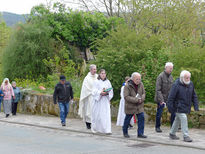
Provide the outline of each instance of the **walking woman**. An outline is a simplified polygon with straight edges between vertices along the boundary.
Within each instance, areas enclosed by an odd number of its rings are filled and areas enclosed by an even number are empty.
[[[111,121],[110,104],[110,100],[111,100],[113,96],[113,92],[111,83],[110,82],[106,77],[106,73],[104,69],[101,69],[98,77],[94,84],[94,88],[92,92],[93,98],[92,110],[91,119],[91,129],[93,133],[97,133],[95,132],[109,134],[111,133]]]
[[[4,94],[3,103],[4,113],[6,114],[6,118],[11,114],[11,110],[12,96],[14,100],[15,98],[15,97],[13,89],[10,83],[8,78],[5,78],[3,81],[2,85],[1,86],[1,90],[2,90]]]
[[[15,95],[15,99],[12,100],[12,115],[16,115],[18,102],[20,101],[21,97],[21,95],[19,87],[16,87],[16,83],[14,80],[12,83],[13,90]]]

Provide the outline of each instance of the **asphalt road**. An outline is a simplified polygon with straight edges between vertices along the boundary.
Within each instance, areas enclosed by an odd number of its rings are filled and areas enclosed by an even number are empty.
[[[99,136],[95,136],[88,134],[80,134],[71,132],[40,128],[28,126],[19,125],[15,124],[4,123],[0,122],[0,154],[52,154],[96,154],[94,153],[101,154],[136,154],[134,153],[141,154],[179,154],[183,153],[190,154],[204,154],[205,151],[195,149],[180,147],[159,145],[133,141],[128,141],[124,139],[115,139],[107,137]]]

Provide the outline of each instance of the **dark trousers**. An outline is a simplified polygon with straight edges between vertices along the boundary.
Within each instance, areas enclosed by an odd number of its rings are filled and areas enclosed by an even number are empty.
[[[160,103],[158,103],[156,117],[156,123],[155,127],[158,128],[160,128],[161,124],[161,119],[163,111],[165,105],[163,104],[164,105],[160,105]],[[175,118],[175,113],[171,113],[170,121],[171,125],[171,127],[173,123]]]
[[[138,135],[143,135],[144,133],[144,112],[140,112],[142,113],[136,114],[138,122]],[[130,123],[130,121],[134,114],[126,114],[126,116],[124,120],[123,130],[123,134],[128,134],[128,127]]]
[[[16,115],[18,102],[12,102],[12,114],[15,115]]]

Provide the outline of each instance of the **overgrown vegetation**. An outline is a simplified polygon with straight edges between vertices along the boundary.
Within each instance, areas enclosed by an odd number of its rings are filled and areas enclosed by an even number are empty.
[[[65,74],[69,80],[71,80],[75,88],[76,97],[79,97],[82,77],[86,75],[87,71],[84,64],[87,59],[86,49],[90,49],[96,58],[88,63],[97,63],[98,69],[103,68],[107,70],[107,74],[114,88],[115,100],[119,100],[119,92],[125,76],[131,75],[134,71],[142,73],[142,80],[145,86],[146,92],[146,102],[153,102],[154,96],[156,78],[161,71],[163,71],[165,62],[170,61],[174,63],[174,68],[173,75],[175,79],[183,69],[189,70],[192,74],[192,78],[201,101],[205,101],[205,93],[203,92],[205,88],[205,63],[205,49],[204,45],[205,39],[205,3],[199,0],[169,0],[165,1],[157,0],[146,0],[138,1],[134,0],[126,1],[122,0],[118,6],[113,6],[113,8],[117,8],[118,12],[114,12],[108,16],[102,13],[96,12],[73,11],[65,7],[65,5],[60,3],[56,3],[51,7],[47,7],[40,5],[33,8],[29,17],[27,23],[16,26],[12,33],[12,37],[4,51],[3,58],[3,76],[12,79],[17,79],[21,85],[28,80],[32,83],[38,83],[36,86],[42,85],[52,89],[58,80],[59,74]]]

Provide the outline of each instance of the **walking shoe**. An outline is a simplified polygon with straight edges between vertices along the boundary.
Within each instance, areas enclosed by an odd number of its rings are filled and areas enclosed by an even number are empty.
[[[184,137],[184,141],[187,142],[192,142],[192,139],[188,136],[186,137]]]
[[[147,136],[145,135],[138,135],[138,138],[147,138]]]
[[[9,114],[6,114],[6,118],[9,117]]]
[[[169,135],[170,139],[177,140],[179,140],[179,136],[178,138],[177,136],[170,133]]]
[[[62,126],[66,126],[66,124],[64,123],[62,123]]]
[[[91,123],[86,122],[86,125],[87,129],[91,129]]]
[[[159,128],[154,129],[157,131],[155,132],[161,133],[163,131]]]
[[[125,138],[129,138],[131,137],[127,134],[123,134]]]

